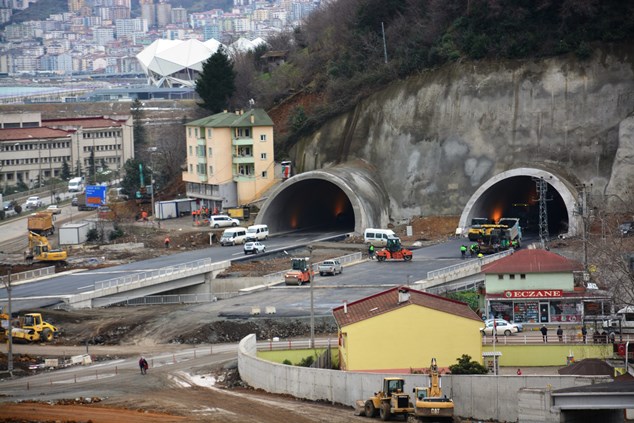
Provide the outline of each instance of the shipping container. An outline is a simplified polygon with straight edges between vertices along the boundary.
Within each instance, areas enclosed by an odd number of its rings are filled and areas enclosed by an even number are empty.
[[[197,208],[196,204],[196,200],[190,199],[177,199],[173,200],[163,201],[155,203],[155,215],[157,219],[168,219],[191,215],[191,211]]]
[[[62,226],[59,230],[59,245],[77,245],[82,244],[86,242],[88,237],[88,232],[94,227],[94,223],[86,222],[79,223],[67,223]]]

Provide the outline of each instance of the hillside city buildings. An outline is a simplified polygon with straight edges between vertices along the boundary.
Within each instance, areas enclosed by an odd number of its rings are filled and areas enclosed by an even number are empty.
[[[203,42],[213,39],[228,46],[240,38],[252,39],[265,38],[298,25],[312,11],[319,6],[319,0],[234,0],[232,10],[228,12],[217,9],[193,13],[178,7],[173,7],[168,0],[140,0],[140,16],[134,16],[130,0],[68,0],[69,12],[52,15],[45,20],[9,24],[5,27],[0,52],[0,73],[11,75],[46,73],[62,75],[102,73],[107,74],[143,73],[143,69],[135,55],[158,39],[179,40],[193,39]],[[13,10],[35,5],[35,0],[0,0],[0,23],[10,22]]]

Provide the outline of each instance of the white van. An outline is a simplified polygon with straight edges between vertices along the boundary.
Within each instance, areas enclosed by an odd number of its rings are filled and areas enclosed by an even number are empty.
[[[82,192],[83,190],[83,178],[81,177],[76,177],[71,179],[70,178],[68,185],[68,191],[71,192]]]
[[[220,244],[223,246],[230,245],[242,244],[246,241],[247,231],[245,228],[239,227],[232,227],[234,228],[229,228],[224,231],[220,240]]]
[[[387,229],[381,229],[367,228],[364,232],[364,243],[373,245],[376,247],[382,247],[387,244],[387,240],[389,236],[396,236],[393,230]]]
[[[269,232],[268,226],[264,224],[257,225],[252,225],[247,228],[247,241],[256,241],[265,240],[268,238]]]

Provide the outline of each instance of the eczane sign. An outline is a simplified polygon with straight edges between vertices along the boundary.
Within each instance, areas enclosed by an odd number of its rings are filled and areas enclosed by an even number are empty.
[[[563,290],[509,290],[504,292],[504,296],[507,298],[558,298],[563,296]]]

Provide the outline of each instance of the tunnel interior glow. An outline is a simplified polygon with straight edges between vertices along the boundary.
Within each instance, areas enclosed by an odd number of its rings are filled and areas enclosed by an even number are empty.
[[[481,195],[475,203],[470,212],[471,218],[478,217],[485,217],[496,221],[502,217],[515,217],[520,218],[520,225],[525,233],[539,234],[539,205],[536,182],[531,176],[515,176],[503,180],[495,184]],[[567,232],[569,227],[567,208],[561,196],[552,186],[548,185],[546,206],[547,212],[549,236],[553,237]]]
[[[332,183],[322,179],[309,179],[294,183],[279,193],[268,209],[262,221],[268,224],[271,232],[282,232],[291,230],[308,229],[354,231],[355,219],[352,204],[343,190]]]

